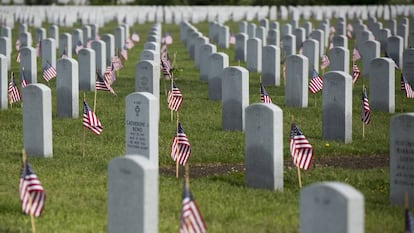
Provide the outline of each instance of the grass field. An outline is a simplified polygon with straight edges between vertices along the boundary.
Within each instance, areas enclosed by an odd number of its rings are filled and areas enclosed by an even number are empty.
[[[75,119],[56,118],[56,80],[51,81],[53,113],[53,159],[30,158],[31,163],[46,191],[47,199],[43,215],[36,220],[37,232],[106,232],[106,188],[107,166],[110,160],[125,153],[124,113],[126,96],[134,91],[134,81],[135,67],[151,24],[133,24],[129,32],[137,32],[142,40],[128,53],[129,59],[118,73],[117,81],[113,84],[117,97],[105,92],[98,92],[96,113],[104,127],[103,135],[97,136],[87,131],[86,140],[86,155],[82,157],[82,117]],[[299,192],[296,170],[286,166],[284,173],[284,190],[279,192],[245,188],[245,173],[241,172],[191,179],[191,189],[210,232],[299,232]],[[244,132],[221,131],[221,102],[208,100],[207,84],[199,80],[198,73],[180,41],[178,25],[163,25],[163,31],[173,35],[174,43],[168,47],[169,55],[176,53],[176,66],[182,70],[175,75],[177,85],[185,97],[180,113],[180,120],[191,143],[192,153],[189,164],[221,164],[244,163]],[[313,146],[316,158],[348,156],[367,156],[374,155],[389,156],[389,118],[401,111],[408,112],[414,111],[412,100],[404,98],[399,89],[399,73],[396,72],[396,113],[392,114],[373,111],[371,124],[365,129],[365,138],[362,138],[362,123],[360,119],[362,80],[358,81],[353,90],[353,142],[348,144],[329,141],[329,148],[321,138],[322,103],[321,92],[315,98],[309,93],[309,108],[288,108],[284,106],[284,81],[280,87],[266,86],[267,91],[275,104],[283,109],[284,143],[284,159],[289,161],[289,130],[292,116]],[[304,186],[317,182],[334,181],[348,183],[363,193],[365,200],[365,232],[403,232],[404,220],[403,209],[389,204],[389,166],[370,169],[349,169],[318,166],[302,173]],[[22,109],[19,103],[8,109],[0,111],[0,136],[2,140],[2,154],[0,169],[3,173],[0,179],[0,232],[31,232],[30,217],[22,214],[18,194],[18,186],[21,162],[22,136]],[[182,184],[184,180],[161,174],[159,180],[159,232],[179,232]],[[161,168],[176,166],[170,157],[170,148],[176,122],[171,122],[164,91],[164,84],[161,80],[160,90],[159,160]],[[250,104],[259,102],[259,73],[249,73]],[[113,33],[116,23],[110,22],[100,29],[99,34]],[[233,46],[229,49],[218,49],[229,55],[230,65],[235,65]],[[208,34],[208,22],[195,25],[204,35]],[[14,60],[11,69],[20,78],[18,65]],[[87,101],[92,104],[94,92],[86,92]],[[237,33],[237,23],[229,22],[231,31]],[[48,85],[42,78],[39,66],[38,82]],[[60,32],[71,32],[73,28],[61,28]],[[13,45],[17,37],[16,30],[13,30]],[[83,92],[79,92],[79,101],[83,99]]]

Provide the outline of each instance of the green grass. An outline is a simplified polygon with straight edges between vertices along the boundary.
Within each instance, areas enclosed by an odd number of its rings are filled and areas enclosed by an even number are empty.
[[[135,65],[143,48],[143,43],[152,24],[134,24],[129,31],[139,33],[141,40],[128,54],[129,58],[113,86],[118,95],[114,96],[106,92],[99,92],[96,112],[104,127],[104,132],[100,137],[86,131],[85,157],[82,156],[82,140],[83,130],[81,116],[76,119],[56,118],[56,80],[51,81],[53,112],[53,159],[29,158],[46,191],[47,197],[44,214],[36,220],[37,232],[106,232],[106,187],[107,165],[110,160],[125,153],[124,113],[126,96],[134,91]],[[205,219],[209,232],[299,232],[299,191],[296,169],[284,168],[284,191],[278,192],[245,188],[244,172],[236,172],[225,175],[191,179],[191,189]],[[207,83],[199,81],[198,73],[179,39],[179,25],[163,25],[163,31],[169,31],[175,42],[168,48],[170,55],[177,53],[177,66],[183,70],[176,75],[176,83],[185,98],[180,113],[180,119],[192,146],[191,164],[228,163],[244,163],[244,132],[221,130],[221,102],[208,100]],[[309,94],[309,108],[285,108],[284,103],[284,83],[279,87],[265,86],[275,104],[283,109],[284,145],[284,160],[290,160],[288,144],[290,125],[292,115],[315,149],[315,157],[382,155],[387,158],[389,151],[389,121],[392,114],[372,111],[372,122],[365,130],[365,138],[362,138],[362,124],[360,120],[360,103],[362,84],[361,79],[353,88],[353,142],[348,144],[329,141],[330,147],[325,146],[326,142],[321,139],[322,102],[321,93],[316,94],[316,107],[313,96]],[[363,193],[365,198],[365,232],[401,232],[403,228],[403,213],[401,208],[389,205],[389,167],[364,170],[356,170],[318,166],[301,174],[304,185],[326,181],[336,181],[348,183]],[[2,140],[2,156],[0,162],[0,232],[31,232],[30,217],[22,214],[18,196],[18,182],[21,164],[22,132],[22,113],[21,104],[16,104],[11,108],[0,111],[0,136]],[[180,218],[182,179],[160,174],[159,183],[159,232],[178,232]],[[175,167],[170,157],[170,145],[176,123],[170,121],[170,113],[167,107],[163,80],[160,85],[159,166]],[[399,90],[399,72],[396,76],[396,112],[413,112],[414,108],[410,100],[403,98]],[[259,102],[259,74],[250,72],[250,103]],[[100,34],[113,33],[116,25],[113,21],[99,30]],[[233,49],[218,49],[229,54],[230,65],[238,65],[233,59]],[[207,36],[208,23],[194,25]],[[12,62],[12,71],[19,77],[18,63]],[[238,32],[237,23],[229,22],[231,32]],[[85,94],[88,102],[92,106],[93,93],[89,92]],[[38,66],[38,82],[45,84]],[[71,32],[73,28],[61,28],[59,32]],[[83,91],[79,95],[81,113]],[[13,45],[17,35],[13,29]]]

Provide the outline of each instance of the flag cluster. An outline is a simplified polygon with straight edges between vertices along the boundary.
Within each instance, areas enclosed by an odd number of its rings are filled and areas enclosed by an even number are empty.
[[[100,72],[96,72],[97,76],[97,79],[95,84],[95,88],[96,90],[100,90],[107,91],[115,95],[116,95],[116,94],[112,88],[107,82],[108,81],[103,80],[102,76],[98,73]]]
[[[296,125],[294,122],[291,126],[290,139],[290,151],[294,164],[298,167],[306,170],[310,167],[313,155],[313,150],[312,146],[303,134]]]
[[[174,136],[171,149],[171,158],[175,161],[179,163],[181,165],[185,165],[187,162],[191,154],[191,146],[187,137],[182,127],[180,122],[179,121],[177,128],[177,130]]]
[[[103,129],[101,123],[95,114],[90,108],[86,102],[84,100],[83,102],[83,106],[84,104],[83,111],[83,126],[89,129],[94,133],[97,135],[99,135],[102,133]]]
[[[314,68],[313,70],[312,77],[309,84],[309,91],[314,94],[318,92],[323,89],[323,81],[321,77],[320,77],[318,73]]]
[[[8,86],[8,92],[9,102],[12,103],[18,102],[22,100],[21,99],[20,93],[15,83],[14,78],[14,74],[12,74],[12,76]]]
[[[184,184],[182,202],[181,222],[180,225],[180,233],[202,233],[206,232],[207,228],[203,218],[195,201],[193,197],[186,184],[185,182]]]
[[[46,196],[43,188],[39,180],[28,161],[27,159],[25,165],[24,163],[21,172],[19,187],[19,191],[20,201],[22,205],[22,209],[24,213],[30,215],[38,217],[41,215],[43,210]]]

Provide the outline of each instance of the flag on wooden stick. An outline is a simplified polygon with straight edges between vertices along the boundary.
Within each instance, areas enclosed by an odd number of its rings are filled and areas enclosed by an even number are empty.
[[[15,83],[14,78],[14,73],[12,73],[11,79],[8,86],[8,93],[9,101],[10,103],[14,103],[22,100],[21,99],[20,93]]]
[[[362,105],[361,118],[362,122],[366,124],[367,126],[370,122],[370,117],[371,113],[368,99],[365,86],[364,88],[363,86],[362,95]]]
[[[34,172],[28,160],[24,160],[21,172],[19,186],[19,191],[20,201],[22,205],[22,209],[25,214],[31,215],[37,217],[41,215],[44,208],[45,200],[46,196],[43,188],[40,181],[37,176]]]
[[[189,158],[191,154],[191,146],[187,137],[182,127],[180,122],[179,122],[173,139],[171,153],[171,158],[175,161],[179,160],[178,161],[179,164],[184,165],[185,165]]]
[[[313,68],[312,77],[308,87],[310,92],[314,94],[318,92],[323,89],[323,81],[321,77],[319,76],[318,72],[314,69]]]
[[[177,112],[180,108],[182,104],[183,98],[182,94],[179,88],[177,87],[176,86],[174,81],[171,90],[169,90],[167,99],[168,105],[168,107],[172,110]]]
[[[290,138],[290,151],[294,164],[298,167],[306,170],[310,167],[313,155],[313,150],[312,146],[303,134],[296,125],[295,123],[292,123],[291,127]]]
[[[261,82],[260,84],[260,102],[263,103],[272,103],[272,101],[270,97],[267,93],[267,92]]]
[[[183,194],[182,201],[182,210],[181,214],[180,233],[202,233],[206,232],[207,228],[203,218],[201,214],[197,204],[194,199],[190,191],[187,186],[186,182],[184,182]]]
[[[102,133],[103,129],[101,123],[95,114],[91,109],[88,104],[84,101],[83,102],[83,106],[84,104],[83,111],[83,125],[84,127],[89,129],[94,133],[97,135],[99,135]]]

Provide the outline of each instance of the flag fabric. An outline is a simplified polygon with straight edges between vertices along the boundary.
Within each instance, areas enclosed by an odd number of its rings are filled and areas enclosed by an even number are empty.
[[[321,60],[321,69],[323,69],[327,68],[330,64],[330,62],[328,56],[325,54],[323,54]]]
[[[36,47],[35,50],[36,48],[36,53],[37,57],[40,57],[41,49],[41,45],[40,41],[36,43]]]
[[[137,42],[139,42],[140,38],[138,34],[134,32],[131,37],[132,41]]]
[[[353,51],[353,62],[354,62],[360,59],[361,57],[360,52],[359,54],[358,48],[357,50],[354,46]]]
[[[263,103],[272,103],[272,101],[270,97],[267,93],[267,92],[261,82],[260,84],[260,102]]]
[[[286,64],[287,63],[283,62],[282,69],[282,75],[284,80],[286,80]]]
[[[321,77],[320,77],[318,73],[314,68],[313,70],[312,77],[309,84],[309,91],[314,94],[318,92],[323,89],[323,81]]]
[[[122,51],[121,49],[121,53],[120,53],[122,57],[126,60],[128,60],[127,48],[126,45],[124,45]]]
[[[370,119],[371,113],[368,99],[366,91],[366,90],[365,86],[362,91],[362,104],[361,109],[362,107],[361,114],[361,118],[362,122],[366,124],[367,125],[370,123]]]
[[[414,93],[412,89],[410,84],[407,81],[403,74],[401,74],[401,90],[405,91],[406,97],[409,98],[414,98]]]
[[[76,45],[75,49],[75,53],[78,54],[79,52],[83,47],[82,42],[81,43],[80,39]]]
[[[180,122],[179,121],[177,128],[177,130],[174,136],[171,148],[171,158],[175,161],[179,160],[178,161],[179,164],[184,165],[185,165],[189,158],[191,154],[191,146],[187,137],[184,131]]]
[[[116,94],[113,89],[101,76],[97,71],[96,75],[97,73],[97,79],[95,85],[96,90],[99,90],[108,91],[113,94],[116,95]]]
[[[405,229],[404,233],[414,233],[414,218],[409,209],[405,209]]]
[[[94,40],[88,39],[87,42],[86,46],[87,48],[91,48],[91,44],[93,41]]]
[[[20,49],[20,41],[21,40],[17,39],[15,45],[16,51],[19,51]]]
[[[64,58],[68,58],[66,48],[63,49],[65,50],[63,50],[60,58],[63,59]]]
[[[360,76],[360,71],[357,65],[355,63],[353,66],[353,72],[352,76],[353,80],[353,83],[354,85]]]
[[[167,58],[161,58],[161,70],[163,73],[164,77],[171,78],[172,76],[171,71],[171,67],[169,59],[168,61],[168,56]]]
[[[24,213],[33,216],[38,217],[42,214],[44,207],[46,196],[43,188],[40,181],[37,176],[34,172],[28,160],[26,160],[26,165],[23,164],[21,171],[19,186],[19,191],[20,201],[22,205],[22,209]]]
[[[27,86],[27,83],[24,72],[24,68],[21,72],[21,87],[24,88]]]
[[[95,114],[84,100],[83,102],[83,126],[89,129],[94,133],[97,135],[99,135],[102,133],[103,129],[101,123]]]
[[[353,35],[352,37],[353,30],[353,26],[349,23],[348,22],[346,29],[346,34],[348,38],[348,39],[352,39]]]
[[[168,59],[168,51],[167,46],[166,44],[162,44],[161,47],[160,51],[160,55],[161,59]]]
[[[167,32],[166,32],[163,37],[161,41],[162,44],[166,44],[168,45],[173,43],[173,39],[169,33]]]
[[[120,69],[123,67],[121,59],[120,60],[119,56],[115,55],[116,56],[112,57],[112,61],[111,61],[113,68],[114,66],[115,71],[121,70]]]
[[[194,199],[185,182],[184,183],[183,193],[182,200],[182,210],[181,214],[180,233],[205,233],[207,229],[206,225],[197,204],[196,203]]]
[[[46,63],[43,69],[43,76],[42,74],[43,78],[47,81],[49,81],[53,78],[57,76],[57,72],[55,68],[48,63],[50,62],[46,62]]]
[[[172,110],[177,112],[180,108],[182,104],[183,98],[182,94],[179,88],[177,87],[176,86],[174,81],[171,90],[169,90],[167,99],[168,105],[168,107]]]
[[[313,150],[312,146],[303,134],[296,125],[295,123],[292,123],[291,127],[290,138],[290,151],[293,161],[294,165],[298,167],[305,170],[309,169],[312,160],[313,154]]]
[[[128,37],[125,41],[125,46],[127,49],[131,49],[135,46],[134,45],[133,41],[129,38]]]
[[[116,76],[115,67],[113,63],[111,65],[106,67],[106,69],[104,73],[104,78],[105,76],[106,81],[109,85],[113,85],[111,84],[116,80]]]
[[[17,52],[16,61],[18,63],[20,63],[21,59],[20,61],[20,51]]]
[[[14,74],[12,74],[12,76],[8,86],[8,95],[10,103],[14,103],[20,101],[21,101],[21,99],[19,91],[15,83],[14,78]]]
[[[236,39],[234,34],[231,34],[229,38],[229,44],[235,44],[236,43]]]

